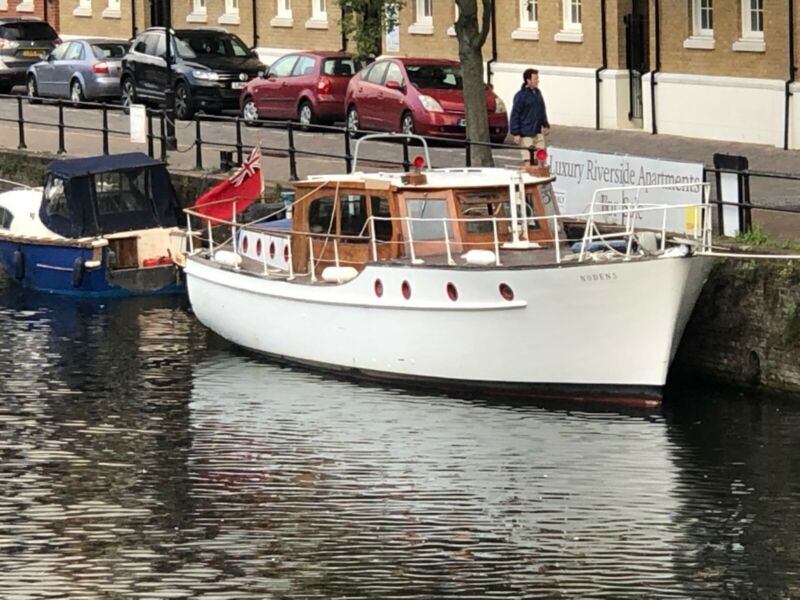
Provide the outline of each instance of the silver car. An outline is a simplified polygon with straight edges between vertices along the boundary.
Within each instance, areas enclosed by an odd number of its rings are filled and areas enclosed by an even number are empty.
[[[33,100],[38,97],[68,98],[74,103],[89,100],[119,99],[120,95],[121,60],[130,46],[129,41],[93,39],[89,40],[74,40],[62,43],[47,55],[45,59],[29,67],[26,84],[29,99]]]

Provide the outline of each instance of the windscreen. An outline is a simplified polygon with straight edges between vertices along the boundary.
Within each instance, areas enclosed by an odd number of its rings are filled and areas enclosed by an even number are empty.
[[[95,57],[101,60],[122,58],[127,52],[129,47],[129,43],[97,43],[91,45],[92,50]]]
[[[406,64],[405,67],[411,84],[417,88],[426,89],[440,89],[447,90],[449,89],[458,90],[462,89],[462,81],[461,70],[458,65],[434,65],[426,64],[422,65]]]
[[[57,35],[55,31],[49,24],[42,22],[19,22],[17,23],[10,23],[0,26],[0,37],[12,41],[20,40],[43,41],[52,41],[56,39]]]
[[[184,58],[209,57],[247,57],[252,54],[248,47],[236,36],[217,32],[190,32],[175,35],[178,54]]]

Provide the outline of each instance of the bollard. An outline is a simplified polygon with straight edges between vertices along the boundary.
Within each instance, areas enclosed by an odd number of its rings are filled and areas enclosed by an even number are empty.
[[[344,135],[345,151],[344,155],[346,166],[346,172],[351,173],[353,168],[352,163],[351,143],[350,130],[346,127],[344,131]]]
[[[18,112],[18,128],[19,138],[18,149],[23,150],[27,148],[25,140],[24,120],[22,100],[21,96],[17,96]]]
[[[472,166],[472,145],[471,140],[467,139],[465,147],[465,166],[469,168]]]
[[[235,119],[236,145],[237,161],[240,166],[243,162],[243,148],[241,126],[241,119],[237,116]]]
[[[195,117],[196,133],[195,141],[196,153],[195,169],[201,170],[203,169],[202,150],[201,123],[199,116],[196,113]]]
[[[411,166],[409,154],[409,148],[408,137],[403,137],[403,168],[405,172],[409,172]]]
[[[167,163],[167,146],[166,123],[166,116],[164,111],[160,111],[159,120],[160,118],[160,147],[161,151],[160,158],[161,161]]]
[[[65,126],[64,121],[63,102],[59,98],[58,102],[58,106],[59,120],[58,124],[59,138],[59,146],[56,154],[62,154],[66,153],[65,142]]]
[[[108,156],[109,152],[109,138],[108,119],[107,104],[103,102],[102,107],[102,134],[103,154]]]
[[[296,162],[296,150],[294,144],[293,122],[287,122],[288,144],[289,163],[290,171],[290,180],[295,181],[299,179]]]

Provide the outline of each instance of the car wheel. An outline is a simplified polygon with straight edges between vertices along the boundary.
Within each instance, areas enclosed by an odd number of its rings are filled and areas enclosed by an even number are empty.
[[[186,120],[191,119],[195,112],[193,107],[189,89],[187,85],[181,82],[175,87],[175,116],[177,119]]]
[[[255,126],[259,125],[259,116],[254,99],[252,97],[248,96],[245,100],[242,110],[242,117],[246,125],[251,126]]]
[[[401,122],[401,132],[405,134],[414,134],[415,132],[413,115],[409,112],[405,112],[402,117]]]
[[[126,77],[121,84],[121,97],[123,106],[127,109],[131,105],[137,103],[135,87],[133,80],[129,77]]]
[[[302,128],[306,130],[312,125],[317,122],[311,104],[305,100],[300,103],[298,110],[298,119]]]
[[[86,101],[80,82],[77,80],[73,80],[70,85],[70,99],[74,106],[77,106]]]
[[[346,122],[346,126],[348,130],[352,134],[356,136],[360,128],[360,120],[358,112],[355,106],[348,107]]]
[[[38,97],[38,90],[36,80],[34,76],[30,75],[27,80],[26,85],[27,92],[28,102],[32,104],[39,102]]]

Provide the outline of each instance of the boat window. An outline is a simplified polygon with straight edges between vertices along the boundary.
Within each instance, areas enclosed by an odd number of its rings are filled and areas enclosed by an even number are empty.
[[[528,221],[528,230],[538,230],[541,226],[541,222],[533,217],[538,217],[536,210],[533,195],[532,193],[526,191],[525,197],[526,197],[527,214],[529,218]]]
[[[46,202],[46,214],[49,216],[58,216],[70,219],[70,214],[64,187],[64,182],[63,178],[51,176],[47,181],[45,186],[44,195]]]
[[[427,219],[424,221],[412,220],[409,225],[412,238],[416,241],[444,239],[444,228],[442,220],[448,218],[448,207],[446,198],[430,198],[428,199],[406,199],[406,206],[409,218],[414,219]],[[448,238],[452,239],[451,223],[447,222]]]
[[[387,198],[373,196],[371,199],[371,215],[376,218],[373,223],[375,238],[380,241],[391,241],[392,237],[392,222],[384,219],[391,217],[389,201]]]
[[[335,233],[335,224],[332,220],[333,218],[334,200],[334,196],[326,196],[315,199],[311,202],[309,208],[309,217],[308,221],[309,227],[309,231],[313,233]]]
[[[148,200],[146,171],[142,169],[136,169],[127,171],[103,173],[94,176],[95,190],[95,200],[99,216],[105,215],[132,212],[152,212],[150,201]]]
[[[369,234],[366,227],[367,217],[368,219],[366,196],[358,194],[340,194],[340,204],[341,208],[340,221],[340,232],[342,236],[364,236],[364,240],[348,240],[352,242],[363,241],[367,241]]]
[[[500,193],[492,190],[491,192],[479,192],[467,193],[459,196],[462,215],[469,219],[475,219],[474,223],[468,220],[465,224],[465,229],[468,234],[490,234],[494,232],[492,218],[504,219],[508,217],[507,206],[508,192]]]
[[[0,228],[9,230],[13,221],[13,215],[10,211],[3,207],[0,207]]]

